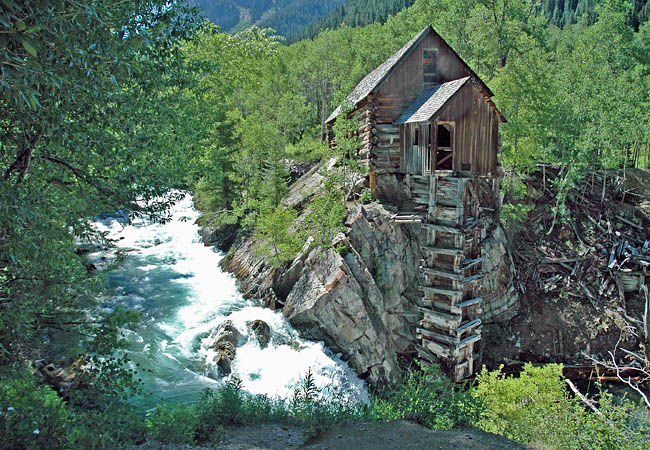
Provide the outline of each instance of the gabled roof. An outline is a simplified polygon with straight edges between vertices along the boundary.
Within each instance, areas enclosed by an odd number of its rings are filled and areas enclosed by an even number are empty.
[[[427,121],[440,110],[457,91],[470,80],[470,76],[426,88],[395,122],[397,124],[409,123]]]
[[[439,38],[443,45],[447,47],[458,59],[469,72],[474,79],[481,85],[482,89],[489,97],[493,96],[492,92],[478,76],[430,25],[429,25],[419,33],[383,63],[363,78],[346,98],[343,103],[355,107],[372,92],[377,89],[423,39],[430,33],[432,33]],[[326,124],[335,119],[342,111],[342,106],[338,106],[327,119]]]
[[[355,107],[362,100],[370,94],[392,71],[417,45],[430,31],[430,25],[419,33],[383,63],[363,78],[353,90],[346,98],[343,103]],[[343,106],[339,106],[328,118],[325,123],[328,123],[340,114]]]

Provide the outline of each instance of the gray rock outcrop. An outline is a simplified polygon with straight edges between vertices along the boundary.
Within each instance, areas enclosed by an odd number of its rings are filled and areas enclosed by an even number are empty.
[[[289,268],[282,271],[274,271],[255,256],[253,238],[246,240],[228,257],[224,267],[237,275],[241,282],[242,292],[249,296],[263,298],[269,306],[280,308],[291,323],[307,338],[324,341],[333,351],[341,353],[351,366],[375,387],[396,382],[399,374],[398,354],[407,352],[414,338],[413,331],[418,315],[415,307],[418,294],[415,290],[420,258],[417,237],[411,235],[409,226],[397,226],[389,222],[391,213],[378,204],[358,205],[348,215],[346,234],[339,237],[346,250],[340,254],[333,249],[306,249],[298,255]]]
[[[270,341],[271,334],[271,330],[268,324],[261,320],[257,319],[246,323],[251,330],[262,348],[266,347]]]
[[[290,265],[275,269],[266,264],[255,250],[257,243],[253,237],[245,238],[222,262],[223,267],[239,279],[241,292],[247,297],[260,299],[268,306],[281,310],[291,323],[304,337],[321,341],[343,357],[356,372],[377,390],[388,388],[397,381],[400,373],[399,358],[414,355],[415,331],[421,315],[417,306],[423,295],[418,290],[421,256],[420,248],[426,241],[420,224],[396,224],[390,221],[393,212],[384,205],[376,203],[365,205],[350,203],[348,207],[345,232],[336,237],[336,249],[311,248],[308,241]],[[488,265],[490,282],[481,293],[489,298],[492,317],[500,316],[502,304],[510,304],[511,274],[507,272],[509,264],[500,228],[495,227],[484,238],[489,241],[488,253],[499,260]],[[284,202],[285,206],[301,209],[317,191],[323,178],[315,168],[294,184]]]

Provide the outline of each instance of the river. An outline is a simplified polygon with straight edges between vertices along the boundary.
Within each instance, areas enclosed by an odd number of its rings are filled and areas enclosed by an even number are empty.
[[[97,229],[108,233],[110,238],[116,240],[116,247],[89,254],[91,261],[100,267],[112,259],[118,250],[127,256],[119,267],[108,273],[108,287],[101,301],[101,307],[109,310],[119,306],[139,310],[143,319],[138,328],[127,335],[130,342],[129,357],[143,379],[145,386],[154,395],[140,402],[150,406],[160,401],[194,401],[205,388],[217,386],[228,379],[217,375],[213,362],[210,333],[224,321],[231,320],[242,335],[230,376],[237,376],[249,392],[277,397],[289,397],[299,379],[311,369],[319,386],[334,386],[347,392],[353,400],[365,402],[367,398],[366,386],[345,363],[321,343],[304,340],[280,313],[262,307],[256,302],[242,297],[232,276],[220,270],[219,263],[224,254],[201,243],[195,222],[200,213],[193,208],[192,197],[188,194],[172,208],[170,221],[163,224],[137,219],[128,224],[117,215],[105,217],[95,223]],[[262,349],[246,323],[258,319],[265,321],[272,328],[269,346]]]

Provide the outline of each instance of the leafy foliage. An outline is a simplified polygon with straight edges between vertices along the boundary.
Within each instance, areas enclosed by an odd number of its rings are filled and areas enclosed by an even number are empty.
[[[373,404],[370,414],[375,420],[386,421],[405,419],[414,421],[432,429],[450,429],[456,425],[472,423],[477,410],[473,400],[469,393],[460,386],[451,383],[437,366],[431,366],[419,371],[412,371],[407,373],[398,388],[385,399],[379,399]]]
[[[484,368],[479,375],[477,385],[473,395],[481,401],[485,408],[479,421],[479,426],[487,431],[494,432],[522,442],[543,442],[563,432],[576,433],[567,427],[571,425],[572,414],[578,410],[566,394],[562,384],[562,365],[548,365],[544,367],[534,367],[528,364],[519,378],[505,377],[498,371],[489,372]],[[567,439],[566,435],[558,439]]]
[[[184,442],[192,444],[196,442],[195,433],[199,419],[194,408],[188,405],[182,404],[176,405],[162,405],[156,408],[151,412],[147,414],[146,425],[150,432],[150,436],[155,440],[162,443],[173,443]]]
[[[279,204],[275,209],[267,213],[263,212],[257,223],[256,235],[261,244],[258,248],[258,251],[261,255],[266,257],[273,267],[280,267],[284,262],[292,260],[301,248],[301,244],[296,232],[290,228],[294,223],[297,217],[296,211],[292,209],[285,209]]]
[[[499,213],[500,220],[507,232],[513,234],[523,229],[529,214],[532,210],[534,206],[524,203],[527,199],[527,194],[526,185],[518,178],[513,173],[502,188],[505,194],[502,206]]]
[[[344,203],[344,194],[335,176],[326,176],[323,188],[323,193],[315,197],[309,204],[309,212],[306,216],[303,223],[303,231],[306,235],[314,238],[312,245],[325,249],[333,248],[333,241],[337,234],[345,230],[343,223],[345,217],[346,211]]]
[[[38,386],[35,379],[26,371],[15,368],[11,370],[3,372],[0,378],[3,388],[0,392],[0,448],[12,448],[17,449],[37,448],[49,445],[53,448],[66,448],[67,432],[71,417],[62,399],[48,386]]]
[[[184,185],[191,160],[191,141],[184,141],[179,132],[186,123],[177,106],[181,85],[188,85],[187,67],[180,56],[180,45],[199,24],[183,7],[165,0],[97,2],[92,1],[43,3],[34,1],[4,2],[0,14],[0,103],[4,112],[0,121],[0,287],[0,364],[36,356],[46,349],[71,357],[76,353],[113,352],[118,338],[118,328],[133,319],[117,314],[106,316],[93,311],[102,282],[101,276],[89,272],[76,250],[78,243],[104,240],[89,227],[88,219],[101,212],[129,208],[132,214],[165,219],[165,210],[178,196],[163,196],[170,188]]]
[[[540,445],[551,448],[590,448],[603,449],[650,448],[645,436],[649,425],[647,419],[641,419],[637,406],[626,400],[616,405],[610,393],[601,391],[599,414],[588,412],[578,399],[568,395],[563,381],[561,365],[551,364],[541,367],[534,367],[528,363],[519,377],[506,377],[500,370],[489,372],[484,368],[477,378],[478,383],[471,394],[482,404],[480,417],[476,423],[482,429],[499,434],[520,442]]]

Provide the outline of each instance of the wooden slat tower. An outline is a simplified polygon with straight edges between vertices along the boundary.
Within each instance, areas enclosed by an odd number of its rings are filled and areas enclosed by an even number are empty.
[[[434,173],[426,176],[406,175],[407,190],[415,205],[414,212],[397,214],[394,218],[396,223],[421,223],[426,242],[422,250],[420,285],[422,297],[418,307],[422,315],[417,330],[417,348],[420,359],[432,364],[441,359],[452,378],[458,381],[470,376],[474,372],[475,346],[481,335],[481,299],[479,295],[481,272],[480,242],[482,225],[475,179]]]

